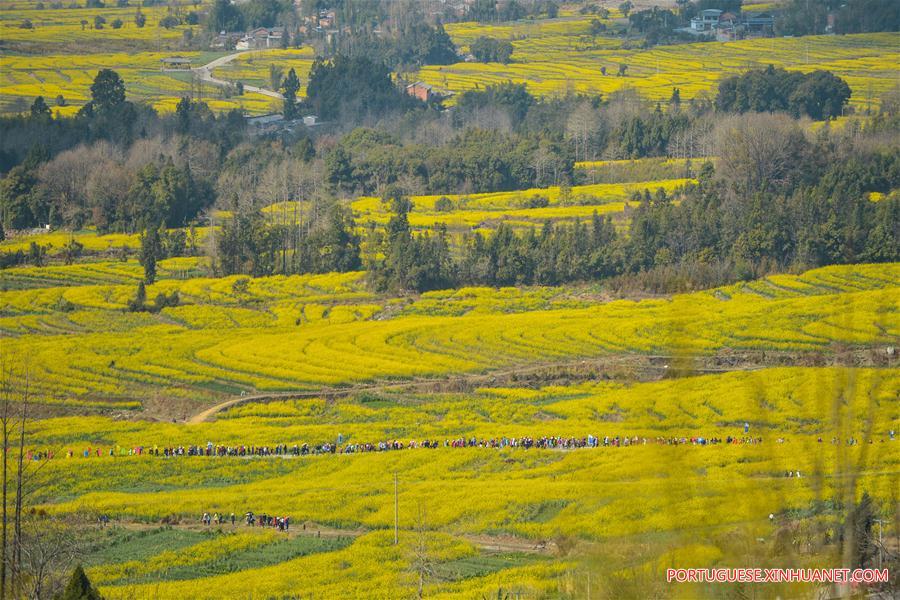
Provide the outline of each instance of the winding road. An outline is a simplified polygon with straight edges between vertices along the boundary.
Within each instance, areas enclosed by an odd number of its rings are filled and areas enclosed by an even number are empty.
[[[242,51],[220,57],[203,66],[193,68],[192,71],[198,75],[201,81],[224,87],[234,85],[231,81],[215,78],[212,73],[214,69],[225,65],[246,52]],[[262,95],[278,99],[283,99],[283,95],[278,92],[267,89],[244,84],[244,92],[258,93]]]

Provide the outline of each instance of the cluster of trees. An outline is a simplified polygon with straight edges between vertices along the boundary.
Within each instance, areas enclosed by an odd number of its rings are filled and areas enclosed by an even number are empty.
[[[229,0],[216,0],[207,12],[206,23],[207,29],[213,34],[217,34],[222,31],[231,32],[238,32],[257,27],[272,27],[287,20],[287,17],[293,13],[292,3],[279,0],[249,0],[243,3],[233,3]]]
[[[764,69],[751,70],[739,75],[726,78],[720,82],[716,99],[716,107],[722,112],[789,112],[795,116],[808,116],[816,121],[841,116],[851,96],[851,89],[844,80],[827,71],[820,70],[809,73],[792,72],[770,65]]]
[[[751,115],[727,118],[717,133],[720,162],[718,173],[709,162],[702,167],[698,184],[681,190],[678,203],[661,189],[636,196],[627,234],[618,233],[610,220],[595,215],[592,223],[567,226],[548,223],[541,229],[518,233],[503,225],[492,236],[468,236],[459,258],[451,252],[444,229],[417,235],[411,232],[408,223],[409,201],[397,196],[390,198],[396,213],[387,229],[379,257],[369,266],[372,283],[380,289],[420,291],[458,285],[556,284],[671,269],[703,274],[715,273],[716,280],[701,283],[712,285],[778,270],[857,262],[886,262],[900,260],[900,199],[893,197],[874,203],[867,198],[870,191],[890,192],[900,184],[900,156],[896,151],[837,145],[827,138],[809,142],[795,122],[786,116]]]
[[[467,18],[481,22],[495,22],[519,20],[528,17],[543,16],[549,18],[554,18],[558,15],[559,5],[555,0],[475,0],[468,10]]]
[[[213,268],[216,273],[224,275],[241,274],[256,276],[275,274],[342,272],[357,270],[361,267],[360,243],[351,214],[338,203],[332,203],[319,217],[306,221],[305,226],[297,220],[282,224],[273,224],[258,210],[239,208],[231,218],[224,220],[212,248]]]
[[[136,232],[147,222],[162,223],[169,227],[184,227],[214,201],[212,172],[202,173],[215,163],[214,148],[200,142],[182,144],[187,156],[177,156],[177,147],[164,148],[160,142],[147,140],[133,145],[123,156],[114,145],[104,141],[67,150],[42,163],[30,159],[12,169],[0,183],[0,211],[3,227],[9,229],[24,229],[48,224],[76,228],[92,226],[103,232],[115,231]],[[192,168],[191,159],[198,161]]]
[[[683,9],[680,15],[669,10],[655,7],[649,9],[630,13],[628,17],[629,23],[629,31],[643,36],[645,48],[660,44],[704,40],[705,38],[675,31],[675,29],[686,26],[690,21],[690,15],[691,10]],[[693,5],[689,3],[688,8],[693,9]]]
[[[324,157],[327,181],[340,190],[373,193],[382,191],[395,184],[407,193],[437,193],[456,190],[464,192],[507,190],[557,184],[572,177],[574,161],[564,144],[528,135],[509,134],[494,130],[467,129],[438,146],[418,144],[402,144],[397,137],[372,129],[357,129],[346,136]]]
[[[386,65],[363,56],[338,55],[330,59],[316,59],[309,74],[306,103],[318,115],[324,119],[341,119],[345,117],[357,122],[370,118],[378,118],[390,113],[402,112],[420,103],[397,87],[392,80],[390,71]]]
[[[508,64],[513,52],[513,46],[509,41],[501,40],[485,36],[481,36],[472,42],[470,46],[470,51],[477,61],[485,63],[498,62],[496,63]]]
[[[825,33],[829,25],[829,14],[833,21],[833,32],[841,34],[892,31],[900,31],[900,13],[894,0],[818,0],[814,2],[803,0],[791,0],[779,8],[779,13],[776,22],[776,32],[780,35],[812,35]]]
[[[378,36],[370,28],[361,28],[348,35],[338,37],[333,48],[325,48],[326,55],[335,55],[356,56],[383,63],[393,70],[413,69],[425,65],[445,65],[454,63],[459,60],[456,47],[441,23],[432,26],[422,20],[404,22],[390,31],[387,36],[383,32]]]
[[[13,230],[47,225],[79,228],[92,225],[100,231],[136,232],[152,222],[182,228],[214,202],[219,163],[244,137],[244,118],[238,111],[216,116],[202,103],[183,98],[174,115],[158,116],[150,107],[125,101],[125,84],[113,70],[100,70],[91,88],[92,98],[74,118],[52,118],[45,100],[37,97],[28,116],[0,118],[0,168],[7,173],[0,183],[0,226]]]

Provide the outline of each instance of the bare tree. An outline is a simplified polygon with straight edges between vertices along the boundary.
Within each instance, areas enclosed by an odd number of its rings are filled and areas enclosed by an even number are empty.
[[[21,545],[22,537],[22,515],[25,438],[26,424],[28,416],[29,389],[30,379],[27,369],[22,383],[21,408],[20,417],[18,421],[19,431],[19,442],[16,475],[16,486],[14,510],[14,533],[13,542],[12,573],[14,578],[13,589],[20,589],[22,577],[21,569],[22,559]]]
[[[572,112],[568,119],[566,127],[566,135],[574,142],[575,152],[575,161],[586,160],[594,157],[593,139],[601,124],[598,112],[587,102],[581,102]]]
[[[0,523],[0,600],[5,600],[7,587],[8,513],[8,467],[9,443],[12,432],[15,426],[13,413],[12,374],[11,368],[4,364],[0,368],[0,435],[2,443],[2,510],[2,523]]]
[[[36,518],[27,520],[23,525],[20,543],[22,562],[22,572],[29,576],[22,578],[21,591],[25,597],[37,599],[54,597],[62,588],[65,582],[67,572],[82,554],[84,549],[76,525],[60,518]]]
[[[415,527],[415,540],[412,549],[412,558],[409,568],[416,578],[417,598],[421,600],[424,596],[424,588],[426,581],[434,576],[435,561],[430,551],[427,526],[427,515],[424,507],[419,503]]]
[[[807,146],[803,132],[794,120],[783,114],[747,114],[724,118],[715,131],[716,154],[719,158],[718,170],[723,179],[731,183],[734,192],[744,194],[760,191],[776,191],[789,183],[789,178],[797,174],[796,164]]]

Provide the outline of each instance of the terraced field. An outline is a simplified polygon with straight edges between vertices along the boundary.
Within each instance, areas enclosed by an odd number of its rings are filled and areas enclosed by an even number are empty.
[[[189,95],[193,84],[195,93],[201,83],[193,82],[190,71],[162,71],[160,59],[173,56],[173,52],[135,52],[130,53],[76,54],[29,56],[5,56],[0,74],[0,94],[4,103],[0,109],[7,112],[25,110],[37,95],[43,95],[54,111],[64,115],[73,114],[90,99],[90,86],[99,69],[110,68],[119,73],[126,85],[129,100],[148,103],[161,111],[173,111],[181,96]],[[239,108],[250,113],[272,112],[272,99],[258,94],[247,93],[242,96],[232,95],[228,98],[220,87],[203,83],[203,99],[215,112]],[[223,54],[205,52],[176,52],[177,56],[191,58],[198,67]],[[65,98],[66,106],[54,105],[58,94]]]
[[[87,572],[107,598],[281,597],[306,589],[314,597],[403,597],[419,593],[436,598],[480,598],[505,593],[528,597],[599,597],[662,586],[666,567],[699,565],[825,566],[839,559],[828,535],[841,525],[842,509],[866,491],[887,514],[900,470],[900,451],[888,432],[900,419],[900,379],[886,351],[900,336],[897,296],[900,264],[836,266],[667,298],[611,301],[597,285],[556,288],[461,288],[401,299],[372,294],[360,273],[258,278],[201,276],[203,258],[165,260],[147,296],[178,291],[180,304],[157,313],[124,312],[141,272],[134,259],[0,271],[0,339],[4,356],[21,372],[27,367],[38,410],[62,415],[30,422],[27,445],[39,464],[31,504],[54,517],[89,521],[108,514],[112,526],[85,531]],[[437,440],[438,448],[278,457],[166,457],[163,448],[211,444],[239,447],[335,443],[342,446],[394,440]],[[596,448],[451,447],[448,440],[549,437],[619,440]],[[292,518],[288,533],[242,524],[245,511]],[[244,392],[247,398],[204,420],[182,422],[207,406]],[[725,590],[688,585],[665,589],[680,597],[707,597]],[[854,356],[882,366],[767,366],[785,361],[818,365],[855,361]],[[236,516],[236,524],[198,525],[203,512]],[[810,541],[812,553],[782,545],[786,532]],[[809,588],[796,584],[765,588],[783,596],[809,593]],[[507,201],[489,194],[469,200],[488,208]],[[688,440],[730,438],[742,443],[699,445]],[[395,472],[399,545],[393,546]],[[308,392],[301,398],[278,398],[284,390]],[[264,402],[251,401],[255,393],[276,394]]]
[[[447,66],[427,66],[420,70],[418,77],[443,90],[459,92],[509,80],[526,83],[532,93],[543,95],[563,94],[568,91],[608,95],[614,91],[631,88],[650,100],[668,100],[674,88],[679,88],[684,101],[702,94],[713,96],[719,78],[752,68],[773,65],[799,71],[828,70],[847,80],[853,92],[851,103],[857,110],[877,106],[878,97],[896,85],[896,65],[900,59],[898,33],[756,39],[731,42],[714,42],[659,46],[650,49],[625,50],[620,39],[588,35],[591,17],[579,16],[527,24],[480,26],[469,23],[448,25],[447,30],[455,42],[464,46],[480,35],[510,39],[514,47],[512,62],[508,64],[459,63]],[[616,77],[620,63],[627,66],[626,77]],[[608,74],[604,77],[599,69],[605,66]]]
[[[694,180],[682,178],[624,184],[601,184],[573,186],[564,194],[558,186],[515,191],[462,195],[412,196],[413,209],[409,216],[410,226],[426,229],[440,223],[447,225],[449,229],[472,229],[505,222],[512,225],[529,227],[540,226],[547,220],[572,222],[589,220],[595,211],[601,214],[622,213],[634,194],[662,189],[671,194]],[[382,225],[388,222],[392,214],[389,206],[378,198],[362,197],[351,204],[356,219],[363,225],[372,222]],[[441,211],[436,204],[441,197],[451,202],[451,210]],[[535,199],[543,199],[546,206],[534,208]],[[269,209],[276,215],[279,211],[279,205]]]
[[[0,301],[3,331],[14,336],[4,341],[5,350],[23,368],[27,356],[39,395],[47,402],[88,403],[138,402],[152,392],[202,403],[224,392],[314,389],[391,378],[431,377],[513,367],[527,363],[567,361],[620,353],[680,355],[709,355],[724,351],[828,352],[835,346],[895,345],[898,333],[896,294],[898,266],[834,267],[662,300],[585,302],[576,307],[527,310],[510,314],[472,311],[461,316],[421,315],[412,310],[397,318],[378,317],[395,313],[396,300],[376,299],[360,287],[360,275],[275,277],[238,283],[243,278],[163,280],[147,288],[148,298],[178,290],[182,304],[155,315],[126,313],[122,309],[134,293],[134,285],[85,285],[4,292]],[[435,313],[434,295],[424,295]]]
[[[124,525],[102,533],[90,571],[110,598],[148,598],[162,596],[209,598],[252,592],[254,596],[274,597],[305,588],[336,596],[398,597],[417,589],[416,563],[426,554],[433,568],[423,582],[429,597],[479,597],[502,588],[530,597],[590,588],[594,594],[628,584],[638,586],[659,580],[663,567],[748,559],[765,566],[783,559],[769,514],[812,537],[835,525],[829,511],[814,518],[798,517],[828,498],[853,497],[861,488],[888,503],[900,466],[900,453],[885,432],[897,419],[897,372],[887,369],[780,368],[623,385],[612,381],[540,388],[484,388],[470,394],[378,394],[342,400],[308,400],[241,406],[213,422],[189,426],[83,417],[44,420],[34,425],[34,449],[75,450],[102,448],[103,457],[58,459],[47,462],[37,502],[54,515],[103,512]],[[229,444],[320,443],[342,438],[347,443],[395,439],[490,438],[547,435],[637,438],[636,445],[567,451],[478,448],[413,449],[355,455],[319,455],[289,459],[165,458],[146,455],[155,444]],[[194,522],[203,511],[240,515],[245,511],[292,516],[292,534],[228,524],[203,531]],[[745,421],[762,443],[715,446],[658,444],[658,437],[738,435]],[[400,546],[392,546],[394,472],[399,473]],[[874,445],[834,445],[830,438],[868,435]],[[801,565],[815,565],[829,557],[789,554]],[[137,524],[164,519],[175,526],[159,530]],[[559,552],[568,539],[579,539],[579,553]],[[690,586],[677,591],[693,598],[708,592]],[[505,544],[519,549],[519,554],[496,552]],[[146,454],[132,457],[126,451],[141,445]],[[141,532],[141,555],[136,556],[135,531]],[[756,540],[748,553],[744,538]],[[786,470],[804,476],[785,478]]]

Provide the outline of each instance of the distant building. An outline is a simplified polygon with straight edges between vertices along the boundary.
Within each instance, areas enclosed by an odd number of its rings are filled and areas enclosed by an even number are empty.
[[[774,26],[774,18],[769,14],[764,13],[756,14],[747,14],[727,12],[716,9],[705,9],[691,19],[689,27],[676,29],[676,31],[693,35],[699,37],[714,37],[720,41],[727,41],[741,39],[749,37],[757,37],[771,34]]]
[[[305,126],[310,127],[315,127],[318,123],[318,117],[315,115],[308,115],[303,117],[303,122]]]
[[[696,31],[708,31],[715,28],[718,24],[721,14],[722,16],[723,11],[718,9],[707,9],[700,11],[698,16],[691,19],[690,28]]]
[[[168,57],[160,59],[162,70],[190,70],[191,68],[192,62],[190,58],[177,56],[175,57]]]
[[[275,48],[281,47],[285,33],[283,27],[276,27],[270,28],[260,27],[248,32],[242,37],[238,41],[234,47],[238,50],[245,50]]]
[[[277,123],[283,120],[283,114],[278,113],[269,114],[247,118],[247,123],[252,126],[259,128],[265,127],[272,124]]]
[[[421,81],[416,82],[406,86],[406,93],[424,102],[427,102],[431,100],[435,97],[432,86],[429,85]]]
[[[749,31],[754,32],[772,31],[774,27],[774,18],[771,14],[763,13],[758,14],[748,14],[744,15],[742,23],[745,28]]]

